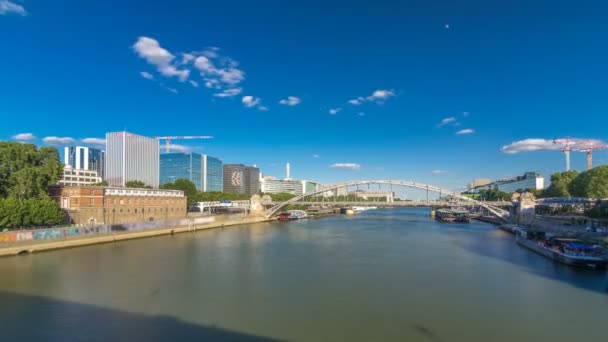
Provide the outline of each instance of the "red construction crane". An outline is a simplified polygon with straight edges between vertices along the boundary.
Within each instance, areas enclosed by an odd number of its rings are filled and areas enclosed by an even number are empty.
[[[561,150],[559,151],[564,152],[566,161],[566,171],[570,171],[570,152],[572,151],[572,147],[579,143],[579,141],[574,139],[570,137],[565,137],[567,138],[559,139],[554,139],[552,144],[557,144],[566,146]]]
[[[166,153],[170,153],[170,144],[171,140],[180,140],[185,139],[183,140],[190,139],[211,139],[215,137],[211,136],[164,136],[160,137],[158,136],[153,137],[157,140],[164,140],[166,141],[165,145]]]
[[[586,146],[585,147],[573,150],[575,151],[582,152],[586,152],[587,154],[587,170],[593,169],[592,168],[592,151],[595,150],[608,149],[608,145],[597,145],[597,143],[592,141],[586,141],[581,143],[581,145]]]

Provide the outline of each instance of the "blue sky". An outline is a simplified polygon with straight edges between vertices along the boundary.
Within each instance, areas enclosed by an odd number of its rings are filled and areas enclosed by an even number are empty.
[[[23,140],[59,146],[73,139],[103,138],[106,131],[128,130],[143,135],[213,135],[215,139],[175,142],[197,151],[220,157],[227,163],[257,164],[265,174],[283,176],[284,162],[291,162],[292,176],[329,183],[357,179],[403,179],[461,189],[472,178],[502,178],[536,170],[546,175],[564,169],[564,158],[550,140],[566,136],[606,140],[608,104],[608,20],[608,5],[603,1],[254,1],[134,1],[0,0],[0,140]],[[573,169],[585,169],[585,154],[576,152],[572,157]],[[595,164],[608,163],[608,150],[594,152]]]

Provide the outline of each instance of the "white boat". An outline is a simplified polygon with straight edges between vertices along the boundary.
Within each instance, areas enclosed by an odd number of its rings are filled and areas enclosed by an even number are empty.
[[[353,206],[352,209],[355,212],[359,212],[369,210],[378,209],[378,207],[372,206]]]

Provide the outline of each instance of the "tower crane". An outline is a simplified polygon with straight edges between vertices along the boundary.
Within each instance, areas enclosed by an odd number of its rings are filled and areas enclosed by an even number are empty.
[[[570,137],[565,137],[567,138],[559,139],[555,139],[553,140],[553,144],[565,145],[564,146],[564,148],[559,151],[564,152],[565,156],[566,164],[566,171],[570,171],[570,152],[572,151],[572,147],[579,143],[578,141]]]
[[[575,149],[574,151],[582,152],[586,152],[587,154],[587,170],[593,169],[592,168],[592,151],[595,150],[608,149],[608,145],[598,145],[592,141],[586,141],[588,142],[583,142],[584,147],[583,148]]]
[[[165,147],[166,153],[170,153],[170,142],[173,140],[179,140],[200,139],[212,139],[215,137],[211,136],[155,136],[154,139],[159,140],[165,140]]]

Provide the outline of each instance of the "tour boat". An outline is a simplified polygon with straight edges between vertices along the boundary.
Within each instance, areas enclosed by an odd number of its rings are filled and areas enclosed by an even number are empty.
[[[308,218],[308,214],[303,210],[288,210],[288,211],[281,213],[278,218],[279,221],[288,221],[300,219]]]
[[[449,209],[439,209],[435,211],[435,218],[439,221],[443,223],[469,223],[470,221],[469,212],[465,210]]]

